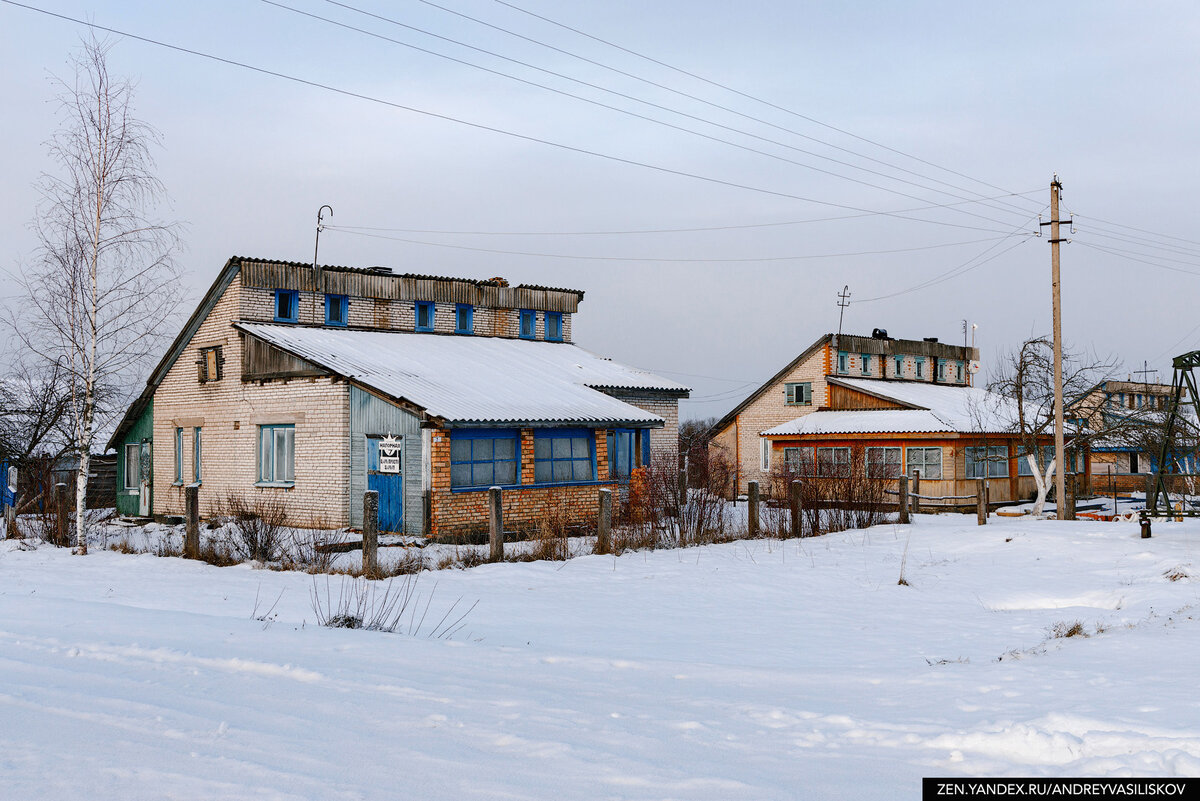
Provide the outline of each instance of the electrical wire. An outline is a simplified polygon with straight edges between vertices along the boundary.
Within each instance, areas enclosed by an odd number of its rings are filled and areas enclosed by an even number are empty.
[[[605,256],[519,251],[476,247],[389,236],[361,231],[351,231],[326,225],[325,230],[347,234],[424,246],[505,255],[590,261],[643,263],[761,263],[824,259],[900,253],[921,251],[1003,240],[1010,237],[1004,236],[985,239],[896,249],[842,253],[814,254],[768,257],[706,258],[639,257]]]
[[[504,0],[494,0],[494,2],[518,12],[543,21],[549,24],[569,31],[576,34],[671,70],[704,83],[758,103],[841,134],[912,160],[930,167],[1001,192],[1008,192],[1003,188],[972,177],[960,172],[947,168],[913,155],[824,122],[815,118],[800,113],[721,83],[712,80],[631,49],[565,24],[526,9]],[[419,0],[423,3],[447,10],[428,0]],[[845,149],[821,140],[814,140],[841,150]],[[864,158],[875,160],[868,156],[851,151],[847,151]],[[732,113],[741,113],[727,109],[722,106],[716,106]],[[792,132],[799,136],[812,139],[797,132]],[[699,98],[692,98],[702,102],[709,103]],[[330,3],[335,0],[325,0]],[[535,42],[527,37],[521,37]],[[467,18],[479,22],[473,18]]]
[[[774,222],[700,227],[617,230],[565,231],[519,231],[421,229],[342,225],[338,226],[327,223],[324,228],[348,231],[360,231],[467,236],[588,236],[664,234],[709,232],[780,227],[822,222],[837,221],[877,216],[878,212],[864,213]],[[893,210],[898,214],[937,209],[976,201],[967,200],[946,204],[936,204]],[[1039,189],[1013,196],[1023,196],[1042,191]]]
[[[998,232],[949,222],[912,217],[788,193],[649,163],[572,145],[419,108],[342,88],[151,38],[12,0],[0,0],[4,4],[24,9],[93,29],[111,33],[148,44],[191,55],[340,95],[504,136],[627,165],[651,170],[664,174],[688,178],[715,185],[852,211],[872,213],[902,219],[950,227]]]
[[[1200,277],[1200,272],[1185,269],[1164,264],[1144,258],[1139,258],[1126,252],[1082,240],[1075,239],[1071,240],[1080,246],[1132,261],[1183,274]]]
[[[264,4],[321,22],[414,50],[540,89],[694,136],[851,182],[918,201],[925,201],[922,197],[820,167],[652,117],[507,73],[296,8],[274,0],[260,0]],[[941,191],[932,187],[843,161],[741,130],[583,81],[453,39],[340,3],[326,0],[335,5],[476,51],[641,103],[758,140],[884,178],[928,191]],[[1008,222],[960,208],[953,208],[956,212],[1003,225]],[[966,201],[963,195],[951,195]]]

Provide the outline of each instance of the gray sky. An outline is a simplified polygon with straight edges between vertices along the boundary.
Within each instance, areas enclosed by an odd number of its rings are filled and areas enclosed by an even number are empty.
[[[1029,3],[561,2],[514,0],[517,6],[773,104],[738,95],[545,22],[494,0],[437,0],[446,7],[566,51],[558,52],[413,0],[349,0],[352,6],[553,72],[692,115],[687,117],[374,19],[323,0],[279,0],[289,6],[744,146],[706,139],[250,0],[176,3],[31,0],[41,8],[420,110],[712,180],[656,171],[354,98],[123,38],[110,53],[110,70],[138,80],[137,113],[164,136],[157,166],[174,204],[165,214],[186,222],[185,279],[194,302],[231,254],[309,261],[316,209],[328,202],[338,226],[465,232],[542,232],[528,236],[377,232],[373,237],[330,229],[321,238],[321,262],[564,286],[587,291],[574,327],[578,344],[685,381],[695,388],[684,417],[719,416],[821,334],[837,328],[836,292],[850,285],[845,331],[962,341],[961,319],[976,323],[986,369],[1026,337],[1050,331],[1049,246],[1031,237],[1057,171],[1077,230],[1063,250],[1064,328],[1067,341],[1123,359],[1122,377],[1147,359],[1169,379],[1169,356],[1200,347],[1200,234],[1196,222],[1200,9],[1193,3]],[[64,75],[80,26],[0,3],[0,65],[5,123],[0,134],[0,266],[12,274],[32,253],[33,182],[51,166],[43,144],[56,126],[49,75]],[[569,232],[726,229],[584,236]],[[581,56],[660,85],[639,81],[574,57]]]

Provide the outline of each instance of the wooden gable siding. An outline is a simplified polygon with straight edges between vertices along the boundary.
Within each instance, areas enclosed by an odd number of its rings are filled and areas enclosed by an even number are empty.
[[[481,286],[469,281],[354,272],[329,268],[322,270],[319,285],[314,270],[294,265],[258,262],[242,262],[242,281],[245,286],[270,289],[289,289],[307,292],[318,292],[384,300],[419,300],[443,303],[462,303],[484,308],[530,309],[573,314],[578,310],[579,295],[574,292],[525,287]]]
[[[279,378],[312,377],[330,375],[329,371],[313,363],[283,351],[253,336],[243,335],[242,362],[242,381],[252,381]]]
[[[895,402],[831,383],[828,387],[829,408],[835,410],[869,410],[902,409],[912,408]]]

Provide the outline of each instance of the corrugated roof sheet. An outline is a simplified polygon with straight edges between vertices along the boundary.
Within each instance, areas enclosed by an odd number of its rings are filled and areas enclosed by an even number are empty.
[[[830,382],[896,402],[912,408],[896,410],[819,410],[763,432],[764,436],[845,433],[931,433],[935,432],[984,433],[1003,433],[1016,429],[1016,405],[1009,399],[981,388],[930,383],[847,378],[830,376]]]
[[[240,322],[236,327],[269,343],[394,398],[403,399],[454,424],[510,424],[523,423],[601,425],[623,423],[643,425],[662,424],[662,418],[592,388],[688,393],[688,387],[650,373],[611,361],[572,344],[485,337],[311,328]]]

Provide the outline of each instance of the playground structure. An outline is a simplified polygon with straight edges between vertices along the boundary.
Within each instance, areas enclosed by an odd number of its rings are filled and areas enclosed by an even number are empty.
[[[1196,435],[1196,424],[1200,422],[1200,403],[1194,371],[1200,364],[1200,351],[1193,351],[1174,357],[1173,364],[1172,390],[1155,472],[1148,486],[1144,517],[1200,517],[1200,510],[1183,500],[1172,509],[1171,493],[1195,494],[1197,474],[1178,471],[1181,458],[1186,458],[1174,446],[1177,435],[1182,431],[1190,438]],[[1195,421],[1189,423],[1181,414],[1181,407],[1190,404],[1196,415]],[[1183,399],[1186,390],[1187,400]]]

